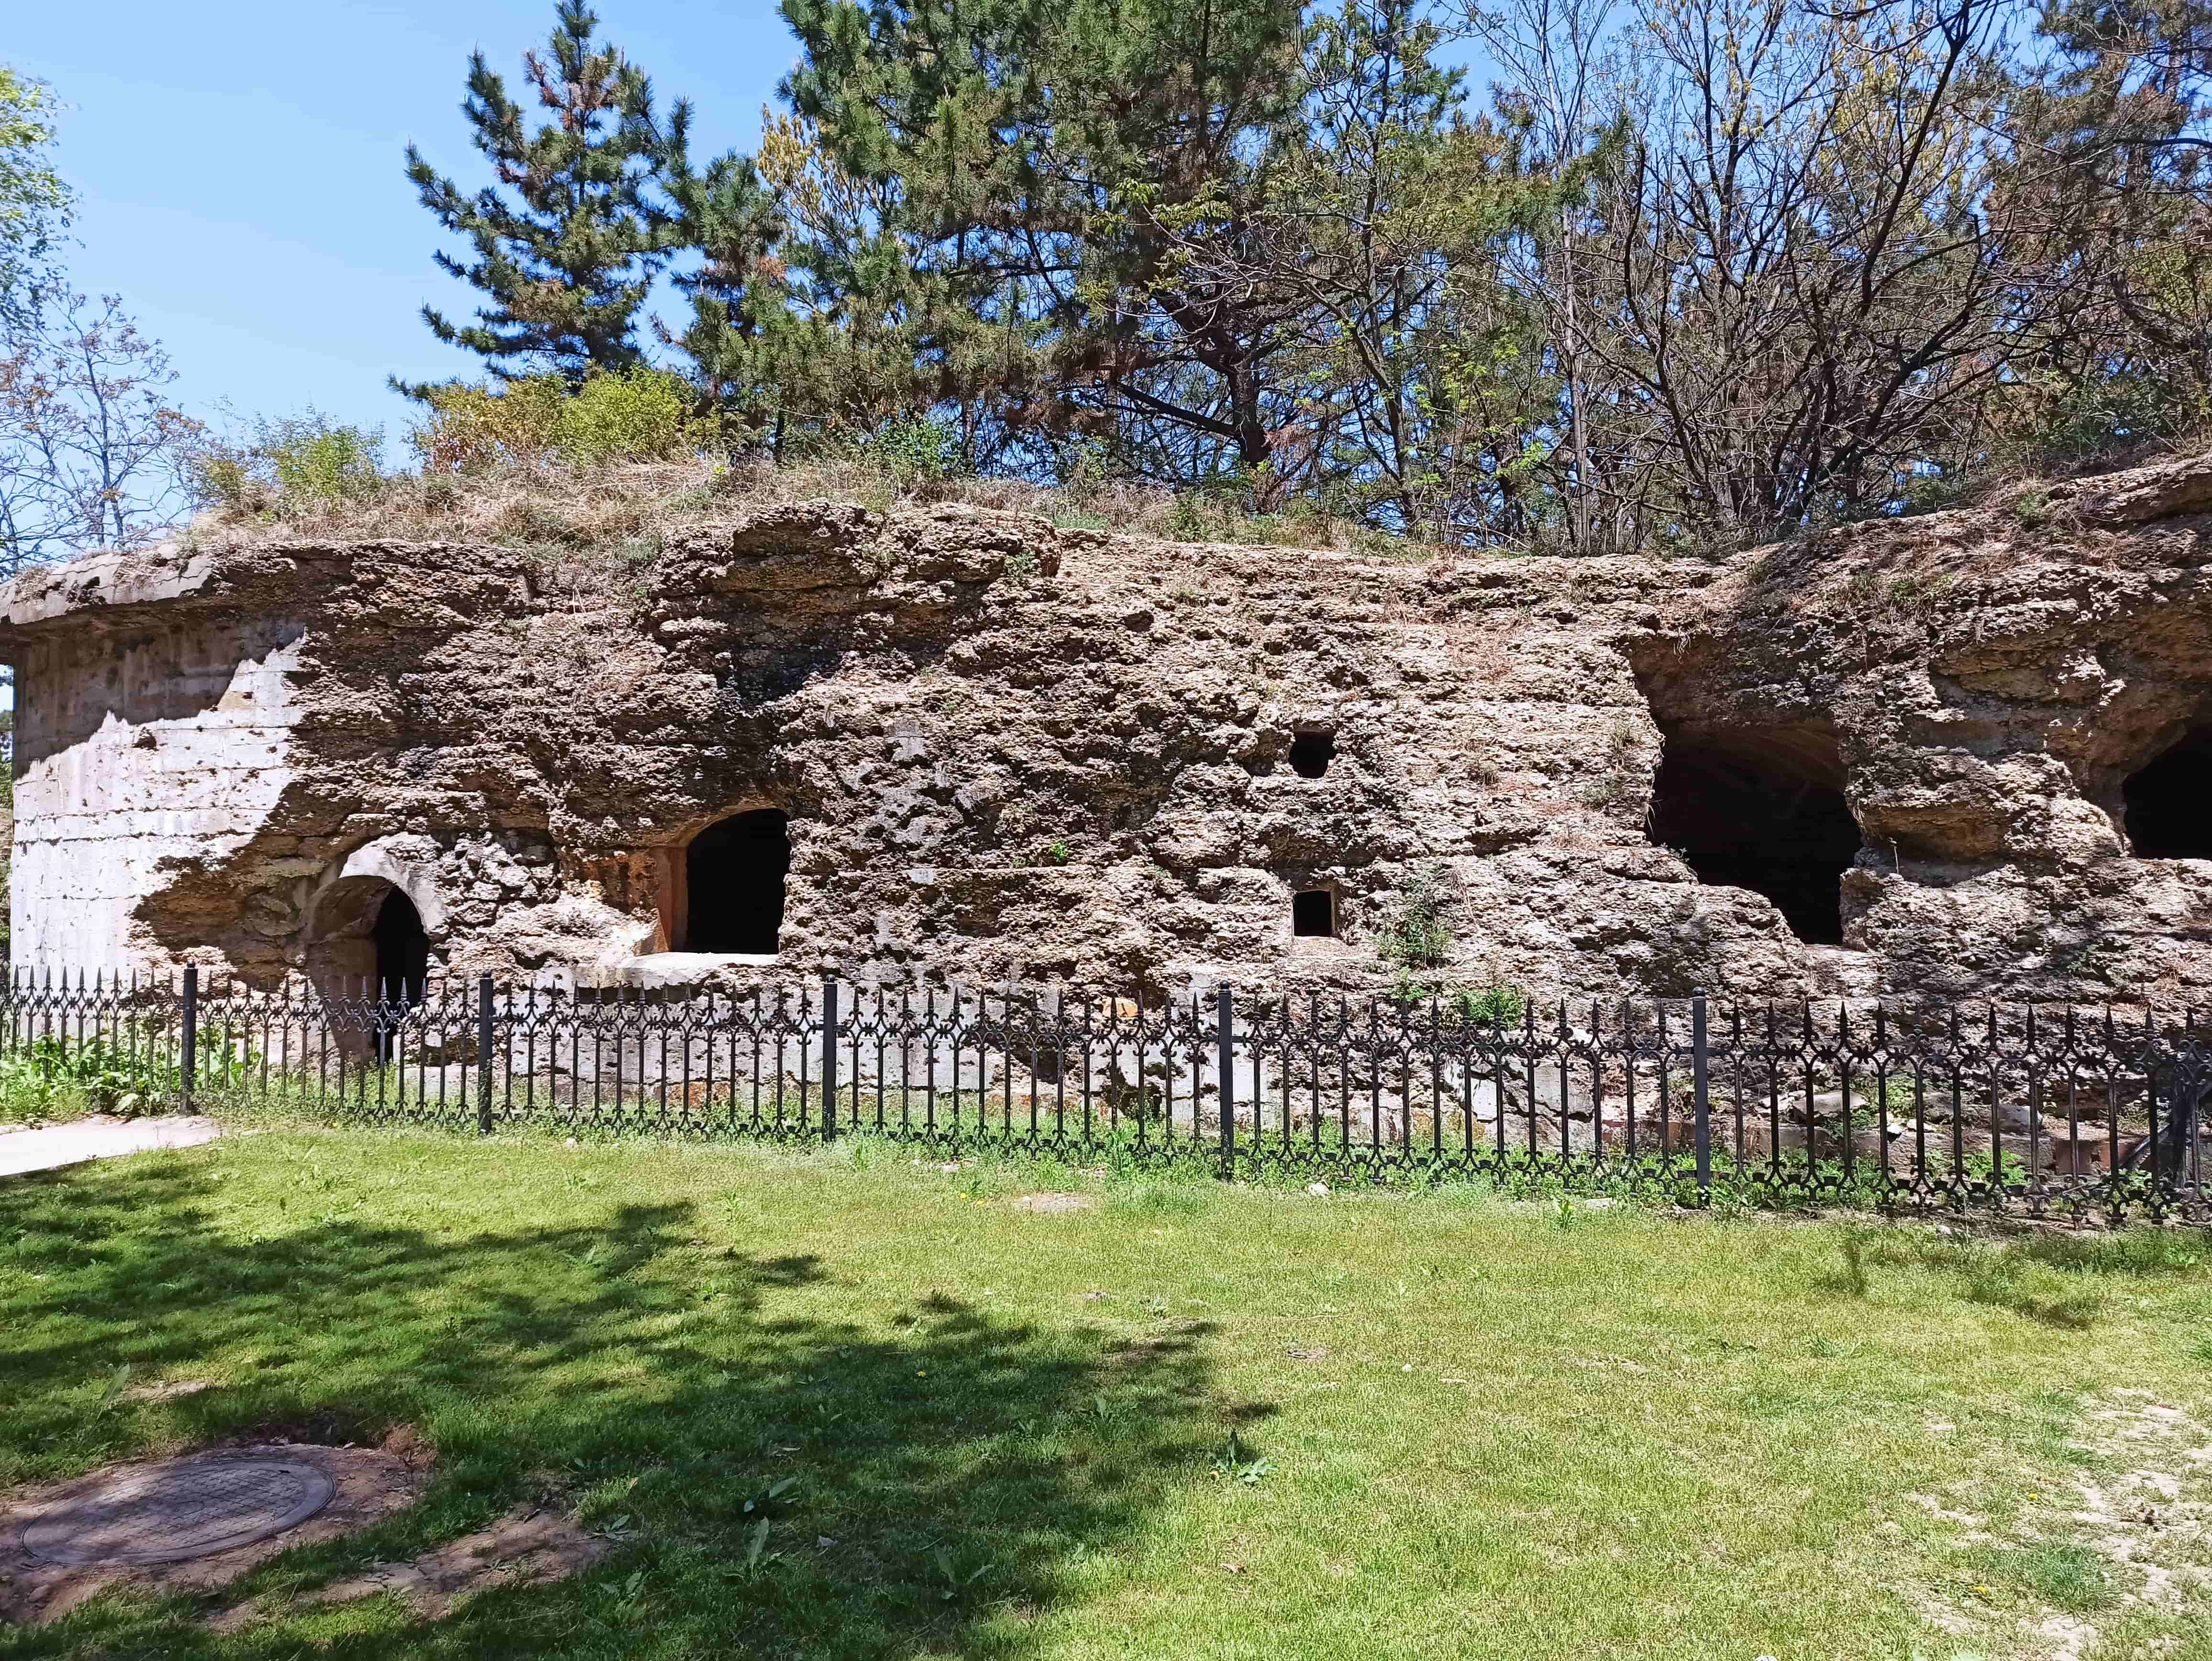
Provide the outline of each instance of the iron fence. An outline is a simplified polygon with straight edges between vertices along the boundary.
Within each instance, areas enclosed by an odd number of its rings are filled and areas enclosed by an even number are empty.
[[[2009,1209],[2054,1216],[2206,1218],[2201,1108],[2212,1085],[2212,1027],[2153,1010],[1709,998],[1532,1001],[1507,993],[1455,1002],[1211,995],[1178,999],[849,987],[833,980],[744,993],[651,994],[434,981],[412,996],[206,986],[191,969],[173,981],[15,973],[0,1004],[0,1119],[69,1103],[112,1111],[259,1102],[356,1121],[599,1135],[828,1139],[860,1133],[952,1153],[984,1147],[1028,1152],[1080,1164],[1199,1162],[1226,1176],[1277,1174],[1353,1181],[1484,1180],[1510,1188],[1632,1191],[1688,1202]]]

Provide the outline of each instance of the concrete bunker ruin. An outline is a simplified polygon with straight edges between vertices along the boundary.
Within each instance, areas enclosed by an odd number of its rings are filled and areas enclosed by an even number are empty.
[[[684,849],[679,924],[672,932],[678,949],[691,952],[770,956],[779,952],[791,857],[787,815],[780,809],[761,808],[738,812],[700,830]]]
[[[2212,853],[2198,823],[2212,757],[2212,593],[2197,576],[2212,536],[2212,456],[2113,476],[2032,534],[2009,511],[1968,509],[1832,532],[1713,561],[1648,554],[1415,559],[1122,537],[966,502],[891,510],[704,492],[635,570],[588,548],[548,572],[465,495],[445,520],[307,534],[284,524],[212,524],[179,543],[22,575],[0,593],[0,654],[18,676],[13,958],[26,969],[224,973],[269,989],[301,979],[345,996],[433,977],[592,987],[760,989],[813,977],[919,988],[1018,983],[1098,990],[1387,991],[1398,980],[1383,926],[1421,873],[1437,870],[1455,906],[1439,984],[1598,994],[2194,998],[2212,993],[2212,885],[2185,862]],[[1924,605],[1866,608],[1906,568],[1929,577]]]
[[[2199,723],[2124,781],[2124,829],[2133,853],[2139,858],[2212,860],[2212,724]]]
[[[1839,945],[1844,941],[1840,880],[1862,847],[1861,833],[1844,794],[1844,773],[1833,733],[1820,727],[1680,727],[1667,733],[1650,812],[1652,840],[1678,851],[1702,883],[1752,890],[1772,901],[1797,939],[1809,945]]]

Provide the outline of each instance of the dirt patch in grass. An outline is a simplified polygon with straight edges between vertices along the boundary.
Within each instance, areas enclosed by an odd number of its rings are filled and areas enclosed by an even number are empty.
[[[1096,1196],[1083,1192],[1033,1192],[1019,1196],[1015,1202],[1015,1209],[1029,1213],[1053,1215],[1064,1214],[1096,1210],[1100,1202]]]
[[[2083,1467],[2045,1478],[2008,1526],[1973,1512],[1947,1507],[1933,1495],[1913,1495],[1935,1517],[1953,1524],[1974,1550],[1975,1595],[2025,1599],[2033,1611],[2017,1617],[2014,1654],[2035,1661],[2080,1661],[2087,1656],[2137,1652],[2127,1641],[2130,1630],[2152,1614],[2182,1615],[2212,1581],[2205,1566],[2212,1520],[2212,1431],[2184,1409],[2159,1402],[2147,1390],[2118,1387],[2083,1408],[2073,1420],[2069,1445]],[[1963,1636],[1974,1629],[1972,1614],[1938,1597],[1920,1600],[1924,1613],[1941,1628]]]
[[[386,1594],[402,1597],[418,1616],[443,1619],[462,1597],[496,1586],[545,1585],[565,1578],[590,1565],[610,1548],[608,1541],[586,1534],[572,1518],[540,1510],[515,1512],[490,1526],[404,1562],[378,1562],[362,1573],[308,1592],[299,1601],[310,1604],[337,1604]],[[229,1634],[282,1611],[248,1602],[219,1611],[205,1622],[211,1630]]]
[[[126,1387],[119,1392],[118,1399],[128,1402],[157,1402],[180,1398],[198,1394],[215,1387],[211,1380],[185,1378],[163,1381],[151,1381]]]
[[[428,1481],[431,1457],[410,1427],[402,1427],[380,1448],[336,1446],[269,1439],[207,1451],[198,1457],[211,1461],[276,1458],[314,1466],[329,1477],[336,1492],[329,1504],[313,1518],[276,1536],[204,1557],[167,1564],[70,1565],[45,1561],[24,1549],[23,1530],[50,1505],[68,1497],[88,1482],[119,1475],[144,1462],[121,1463],[11,1496],[0,1510],[0,1622],[35,1625],[58,1617],[100,1591],[124,1586],[160,1593],[218,1588],[279,1552],[351,1534],[416,1503]]]

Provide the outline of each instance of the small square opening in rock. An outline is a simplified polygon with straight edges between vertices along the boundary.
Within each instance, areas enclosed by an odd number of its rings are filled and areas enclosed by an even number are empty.
[[[1332,731],[1305,731],[1295,734],[1289,753],[1290,765],[1297,776],[1307,778],[1319,778],[1324,775],[1335,755],[1335,733]]]
[[[1295,893],[1292,902],[1293,935],[1304,937],[1334,937],[1336,932],[1334,898],[1328,890],[1312,890]]]

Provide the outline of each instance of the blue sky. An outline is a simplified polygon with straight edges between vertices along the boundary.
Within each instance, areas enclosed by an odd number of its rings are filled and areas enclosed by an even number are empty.
[[[49,82],[64,104],[58,161],[82,197],[69,265],[80,289],[118,294],[181,372],[175,391],[195,414],[287,415],[312,405],[339,419],[386,426],[396,453],[410,406],[385,388],[386,374],[435,378],[471,371],[473,358],[434,342],[417,316],[424,301],[465,315],[470,295],[432,265],[440,234],[401,172],[407,142],[471,189],[486,181],[459,110],[468,52],[477,46],[517,86],[523,49],[541,42],[552,24],[553,0],[94,0],[44,5],[17,0],[0,42],[0,58]],[[601,32],[652,74],[658,99],[693,98],[702,153],[755,143],[761,113],[796,50],[769,0],[729,0],[708,7],[675,0],[600,0]]]

